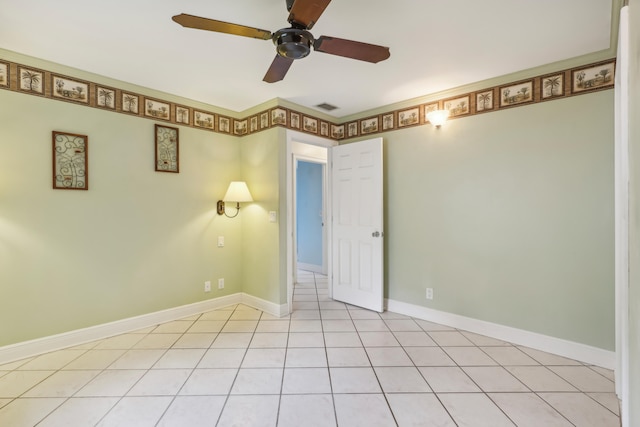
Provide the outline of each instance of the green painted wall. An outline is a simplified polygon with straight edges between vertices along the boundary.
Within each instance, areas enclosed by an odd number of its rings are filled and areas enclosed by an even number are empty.
[[[440,129],[424,126],[385,134],[386,294],[392,299],[586,344],[614,351],[614,329],[613,108],[613,90],[595,93],[449,121]],[[434,288],[434,301],[425,300],[426,287]]]
[[[180,174],[154,172],[154,121],[8,91],[0,90],[0,304],[0,346],[143,314],[241,291],[241,265],[242,241],[241,224],[215,214],[215,201],[223,195],[230,180],[239,178],[241,168],[239,139],[185,127],[180,127]],[[53,190],[51,180],[51,130],[65,131],[89,135],[89,191]],[[226,277],[226,289],[204,294],[204,280],[216,281],[218,277]],[[217,235],[226,235],[226,248],[216,248]]]
[[[285,227],[286,222],[270,223],[268,215],[269,211],[276,211],[280,220],[280,200],[281,196],[280,183],[281,159],[283,155],[285,134],[282,128],[274,128],[270,130],[243,137],[240,143],[242,162],[242,177],[246,181],[255,202],[242,209],[243,234],[242,271],[243,291],[251,295],[279,304],[286,303],[286,292],[281,294],[281,283],[285,278],[281,271],[280,265],[285,259],[281,257],[280,226]]]
[[[629,426],[640,426],[640,362],[640,308],[640,100],[638,96],[640,92],[640,29],[637,25],[640,21],[640,0],[631,0],[629,4],[630,50],[630,68],[629,72],[630,80],[630,132],[629,136],[630,148],[630,232],[629,239],[630,261],[629,318],[629,350],[630,370],[629,381],[630,391],[629,398],[630,406],[628,411],[630,419]]]

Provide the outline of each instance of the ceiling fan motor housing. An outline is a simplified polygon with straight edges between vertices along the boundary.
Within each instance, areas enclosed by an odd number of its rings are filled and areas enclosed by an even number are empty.
[[[309,55],[312,46],[314,42],[314,38],[310,32],[303,29],[293,28],[287,28],[276,31],[273,36],[273,41],[277,48],[277,52],[280,56],[292,59],[300,59]]]

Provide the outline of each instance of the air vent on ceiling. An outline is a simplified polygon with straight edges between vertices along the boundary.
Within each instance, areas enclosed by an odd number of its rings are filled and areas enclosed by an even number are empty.
[[[323,109],[327,111],[331,111],[336,109],[339,107],[330,104],[328,103],[323,103],[316,105],[316,107]]]

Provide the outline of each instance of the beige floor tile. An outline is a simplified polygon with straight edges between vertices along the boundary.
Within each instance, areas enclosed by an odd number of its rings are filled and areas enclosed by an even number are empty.
[[[352,367],[371,366],[367,354],[363,348],[357,348],[327,348],[327,357],[329,366],[336,367]]]
[[[402,331],[400,332],[395,332],[393,333],[395,337],[400,344],[405,347],[420,347],[437,346],[437,345],[426,332],[421,331],[419,332],[406,332]]]
[[[468,393],[462,394],[454,393],[437,394],[440,400],[459,427],[514,427],[515,425],[485,394],[479,393]]]
[[[13,401],[0,409],[0,426],[23,427],[32,427],[34,426],[59,406],[64,403],[65,398],[20,398]]]
[[[423,393],[432,391],[416,367],[374,367],[375,372],[382,389],[386,393]]]
[[[583,393],[539,393],[539,396],[575,425],[583,427],[619,427],[620,421],[616,415]]]
[[[242,368],[280,368],[284,367],[286,352],[286,348],[267,349],[259,348],[255,349],[249,348],[246,353],[242,364]]]
[[[332,347],[362,347],[363,345],[360,338],[358,333],[352,332],[324,332],[324,338],[327,348]]]
[[[357,335],[359,335],[363,345],[366,347],[389,347],[400,346],[400,344],[392,332],[361,332]]]
[[[413,366],[413,363],[405,351],[402,347],[367,347],[366,351],[372,366]]]
[[[238,369],[195,369],[192,373],[180,391],[179,395],[225,395],[229,393],[236,376]]]
[[[338,424],[342,427],[387,427],[395,425],[395,421],[383,395],[381,394],[339,394],[334,396],[335,407]]]
[[[456,425],[435,395],[431,393],[412,393],[408,394],[386,394],[387,399],[399,426],[428,426],[451,427],[456,427]]]
[[[257,320],[229,320],[223,328],[221,332],[232,333],[252,333],[256,330],[258,322]]]
[[[464,371],[458,367],[420,367],[419,370],[433,391],[437,393],[468,392],[478,392],[482,391],[478,387]]]
[[[506,369],[500,366],[494,367],[462,367],[463,371],[485,392],[529,392],[530,390]]]
[[[620,401],[615,393],[587,393],[587,395],[598,402],[606,408],[618,416],[620,416]]]
[[[202,348],[206,349],[209,348],[217,336],[217,333],[187,333],[182,336],[173,344],[172,348]]]
[[[135,334],[125,334],[116,336],[103,340],[92,349],[124,349],[126,350],[131,348],[146,336],[143,334]]]
[[[331,393],[331,386],[329,376],[329,372],[327,368],[285,368],[284,373],[282,394],[320,394]]]
[[[534,393],[493,393],[488,395],[507,415],[519,427],[572,427],[572,424],[568,421],[559,413]]]
[[[288,348],[302,348],[309,347],[324,348],[324,335],[319,332],[315,333],[290,333],[288,340]]]
[[[26,392],[22,397],[69,397],[73,395],[101,372],[96,370],[83,371],[58,371],[45,379]]]
[[[208,427],[214,425],[222,411],[226,398],[223,396],[178,396],[171,404],[158,423],[156,427]]]
[[[460,366],[493,366],[498,364],[485,353],[477,347],[444,347],[443,350]]]
[[[537,361],[516,347],[499,346],[489,347],[484,346],[479,348],[501,365],[506,366],[535,366],[540,364]]]
[[[86,350],[72,350],[61,350],[44,354],[34,358],[28,362],[20,365],[17,369],[22,370],[56,370],[61,369],[85,353],[86,353]]]
[[[180,334],[150,334],[141,339],[133,348],[138,349],[167,349],[173,346],[178,339],[183,335]]]
[[[417,366],[456,366],[455,362],[439,347],[406,347],[405,350],[413,362]]]
[[[216,338],[210,348],[242,348],[246,349],[249,345],[253,335],[252,333],[220,333]]]
[[[241,369],[239,370],[231,390],[231,395],[246,395],[269,394],[280,394],[283,375],[283,369],[263,369]]]
[[[118,402],[119,398],[113,397],[97,397],[95,398],[72,398],[66,401],[41,422],[37,427],[58,427],[81,426],[93,426]]]
[[[148,371],[144,370],[125,369],[127,370],[107,370],[102,372],[94,378],[74,395],[76,397],[113,397],[124,396],[133,386]]]
[[[15,398],[20,396],[25,392],[50,376],[56,373],[56,371],[13,371],[0,378],[0,398]]]
[[[439,346],[444,347],[454,347],[471,346],[475,345],[461,333],[457,331],[431,331],[427,333]]]
[[[301,367],[327,367],[328,365],[326,354],[326,350],[323,348],[290,348],[287,349],[285,366],[290,368]]]
[[[249,346],[251,348],[286,348],[289,336],[289,334],[285,332],[282,333],[278,332],[272,332],[264,333],[256,332],[253,336]]]
[[[162,324],[158,325],[158,327],[151,333],[183,333],[187,331],[194,323],[193,321],[178,320],[178,321],[169,322]]]
[[[159,397],[125,397],[117,403],[97,425],[97,427],[154,427],[172,401],[174,397],[166,396]]]
[[[583,366],[555,366],[548,368],[579,389],[584,392],[615,392],[615,387],[614,382],[606,378],[587,367]]]
[[[262,395],[254,396],[232,395],[228,399],[220,418],[218,426],[241,426],[264,427],[274,427],[277,422],[279,403],[279,396],[275,395]]]
[[[191,373],[191,369],[167,369],[165,370],[148,370],[143,376],[128,392],[126,396],[171,396],[176,395],[181,388],[185,383]]]
[[[109,366],[108,369],[149,369],[159,360],[166,351],[163,349],[133,349],[128,351]]]
[[[203,368],[201,369],[212,368],[239,368],[247,350],[243,349],[211,348],[206,352],[196,368]]]
[[[190,368],[194,368],[199,363],[206,351],[206,349],[168,349],[163,355],[154,365],[152,369],[167,369]]]
[[[329,394],[315,395],[283,395],[281,399],[278,421],[277,423],[278,427],[298,427],[302,426],[309,427],[332,427],[336,426],[336,419],[332,396]]]
[[[126,350],[90,350],[85,353],[67,365],[62,369],[69,370],[98,370],[105,369],[128,351]]]
[[[381,389],[373,368],[367,367],[361,368],[330,368],[331,381],[333,393],[381,393]]]
[[[544,391],[550,392],[577,391],[577,389],[545,366],[512,366],[505,368],[523,383],[533,391],[537,392]]]

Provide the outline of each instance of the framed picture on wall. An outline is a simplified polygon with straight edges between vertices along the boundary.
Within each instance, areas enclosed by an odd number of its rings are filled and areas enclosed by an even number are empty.
[[[145,108],[144,112],[145,116],[165,120],[170,120],[170,104],[152,99],[146,97],[145,102]]]
[[[139,96],[131,93],[122,92],[121,101],[121,107],[123,112],[136,115],[139,114]]]
[[[564,73],[559,73],[551,75],[545,76],[541,78],[541,99],[548,99],[553,97],[564,96]]]
[[[101,86],[97,86],[95,91],[96,103],[98,107],[110,109],[115,110],[116,106],[116,90],[111,88]]]
[[[190,112],[189,108],[184,106],[176,105],[175,121],[178,123],[183,124],[189,125],[190,123]]]
[[[214,126],[215,118],[213,114],[208,113],[200,111],[194,111],[194,126],[212,130],[213,130]]]
[[[52,96],[55,98],[59,98],[70,101],[83,103],[87,104],[89,100],[89,83],[64,77],[63,76],[51,75],[53,85],[52,90]]]
[[[500,107],[505,107],[534,101],[533,100],[533,80],[527,81],[500,88]]]
[[[52,131],[52,166],[53,189],[82,190],[88,190],[88,136],[65,132]]]
[[[39,70],[30,68],[18,67],[18,86],[21,91],[29,92],[40,95],[44,95],[44,71]]]
[[[157,124],[155,126],[155,170],[159,172],[166,172],[179,173],[179,132],[178,128],[170,127]]]
[[[587,91],[602,89],[614,85],[615,65],[615,61],[611,61],[594,65],[586,68],[572,70],[572,93],[577,93]]]
[[[461,116],[469,114],[470,110],[470,95],[464,95],[464,96],[448,99],[443,101],[444,109],[449,111],[449,117],[454,117]]]
[[[0,62],[0,87],[8,87],[9,85],[10,78],[9,77],[10,68],[8,63],[1,61]]]

